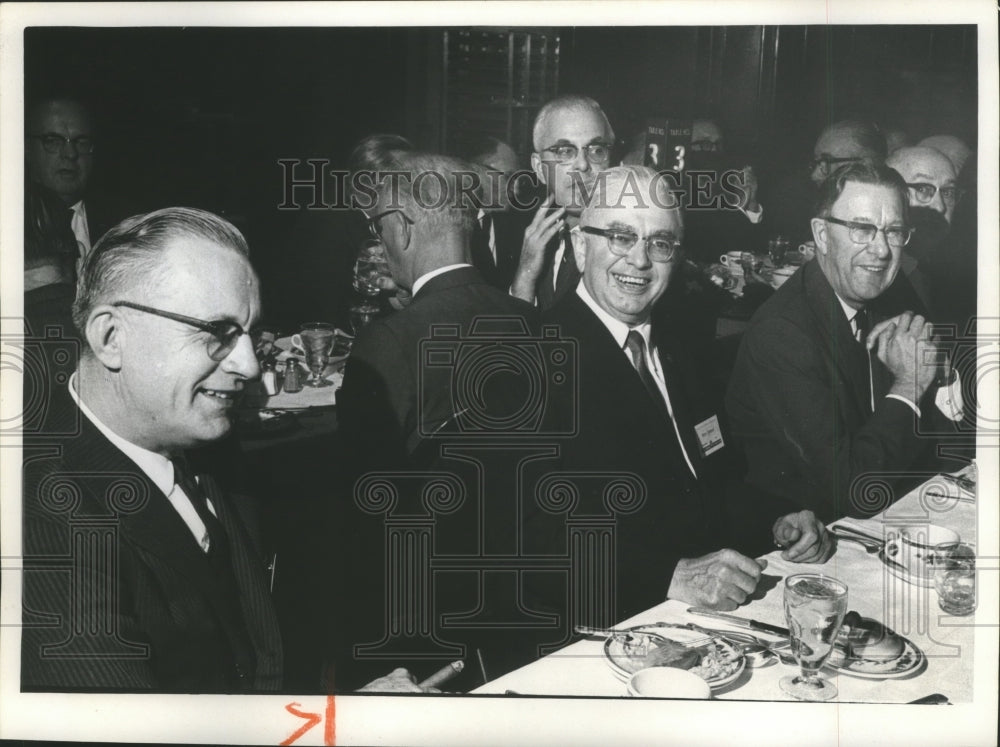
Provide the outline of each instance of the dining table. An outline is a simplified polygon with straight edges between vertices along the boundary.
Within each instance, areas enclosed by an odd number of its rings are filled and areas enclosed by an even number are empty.
[[[860,667],[855,671],[825,667],[820,676],[831,679],[839,691],[833,703],[908,703],[934,693],[953,703],[969,703],[974,696],[974,638],[977,613],[959,617],[941,611],[933,584],[894,565],[886,553],[874,553],[860,543],[837,539],[835,553],[823,564],[803,564],[782,559],[780,548],[762,557],[768,562],[755,594],[729,615],[781,627],[787,627],[783,604],[784,579],[796,573],[818,573],[834,577],[848,586],[848,609],[884,625],[904,639],[907,659],[895,664]],[[479,687],[472,694],[627,697],[627,683],[614,672],[607,653],[612,637],[586,637]],[[959,534],[961,541],[975,545],[979,527],[975,488],[976,468],[973,461],[956,476],[934,476],[869,519],[842,519],[830,525],[850,526],[874,537],[893,540],[903,527],[944,527]],[[616,625],[615,630],[666,623],[659,631],[669,636],[673,626],[692,625],[722,631],[751,633],[766,644],[777,644],[782,636],[748,629],[740,625],[690,612],[694,605],[678,600],[667,600]],[[780,701],[794,699],[779,687],[780,678],[798,672],[793,659],[787,658],[756,667],[745,666],[737,678],[712,692],[714,700]]]

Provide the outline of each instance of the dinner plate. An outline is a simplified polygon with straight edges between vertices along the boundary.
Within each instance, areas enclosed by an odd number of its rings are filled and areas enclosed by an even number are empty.
[[[921,670],[926,665],[926,657],[916,644],[903,636],[899,636],[903,643],[903,651],[897,658],[890,660],[848,659],[844,648],[836,647],[824,666],[838,673],[866,679],[891,679],[908,677]]]
[[[707,642],[705,633],[678,625],[660,623],[629,628],[607,638],[604,645],[604,652],[610,667],[617,678],[627,682],[635,672],[642,668],[639,662],[642,657],[626,651],[626,647],[642,651],[642,634],[646,632],[660,635],[682,645],[694,644],[693,648],[700,650],[704,657],[701,665],[688,670],[702,677],[714,691],[735,681],[746,668],[745,658],[737,648],[722,638],[713,636]],[[655,646],[655,641],[651,641],[649,646]]]

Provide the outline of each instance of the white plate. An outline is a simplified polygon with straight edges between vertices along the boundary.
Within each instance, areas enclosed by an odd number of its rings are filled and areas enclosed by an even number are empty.
[[[843,656],[844,650],[836,647],[824,667],[839,673],[861,678],[878,680],[902,678],[914,675],[926,665],[926,658],[920,649],[911,641],[904,637],[900,636],[904,647],[903,652],[895,659],[889,660],[847,659]]]
[[[745,657],[734,646],[721,638],[715,637],[705,643],[705,633],[677,625],[661,623],[643,626],[636,626],[624,630],[640,634],[644,632],[655,633],[682,645],[696,641],[703,641],[693,647],[704,651],[711,646],[720,664],[724,667],[725,672],[715,675],[707,674],[703,665],[688,670],[702,677],[713,690],[721,688],[735,681],[746,667]],[[618,634],[606,638],[604,652],[609,665],[616,677],[624,682],[631,678],[635,671],[628,668],[635,660],[624,651],[624,635]]]

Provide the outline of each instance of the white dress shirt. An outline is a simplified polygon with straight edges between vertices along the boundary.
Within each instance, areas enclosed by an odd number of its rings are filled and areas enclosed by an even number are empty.
[[[419,277],[413,284],[411,291],[411,295],[415,297],[419,291],[427,282],[433,278],[455,269],[463,267],[470,267],[473,265],[466,263],[457,263],[448,265],[438,268]]]
[[[70,207],[73,214],[71,220],[71,229],[76,239],[79,252],[79,257],[77,263],[77,277],[80,274],[84,261],[89,254],[92,248],[88,225],[86,207],[83,200],[80,200]]]
[[[209,535],[205,526],[189,498],[175,482],[173,463],[165,457],[129,442],[114,432],[95,415],[80,398],[77,389],[77,374],[73,373],[69,381],[69,393],[81,411],[108,440],[138,466],[154,485],[163,493],[184,522],[203,551],[208,552],[210,545]],[[205,500],[212,515],[218,515],[209,499]]]

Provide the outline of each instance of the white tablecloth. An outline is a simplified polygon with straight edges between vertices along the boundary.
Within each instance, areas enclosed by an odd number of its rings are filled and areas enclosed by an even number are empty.
[[[976,616],[953,617],[941,612],[934,589],[910,584],[894,576],[876,556],[867,554],[860,544],[841,541],[835,554],[823,565],[796,564],[783,560],[777,551],[765,556],[769,564],[765,572],[772,584],[763,596],[731,613],[743,617],[786,627],[782,605],[783,585],[781,579],[790,574],[819,571],[844,581],[849,587],[849,609],[882,622],[917,645],[927,657],[926,667],[904,679],[871,680],[823,671],[838,686],[840,702],[903,703],[933,693],[943,693],[955,704],[973,700],[973,635]],[[502,694],[509,690],[520,694],[610,696],[626,696],[626,685],[615,677],[606,662],[601,641],[585,639],[490,682],[472,692],[479,694]],[[956,530],[964,541],[975,543],[977,532],[975,503],[930,497],[927,492],[957,494],[957,488],[937,477],[901,499],[876,518],[864,521],[841,521],[865,528],[867,533],[882,535],[902,525],[936,524]],[[737,681],[712,695],[719,699],[754,700],[792,700],[778,686],[779,679],[797,668],[779,663],[745,671]],[[724,622],[687,613],[688,603],[667,601],[619,624],[623,627],[658,621],[681,623],[693,622],[706,627],[739,629]]]

